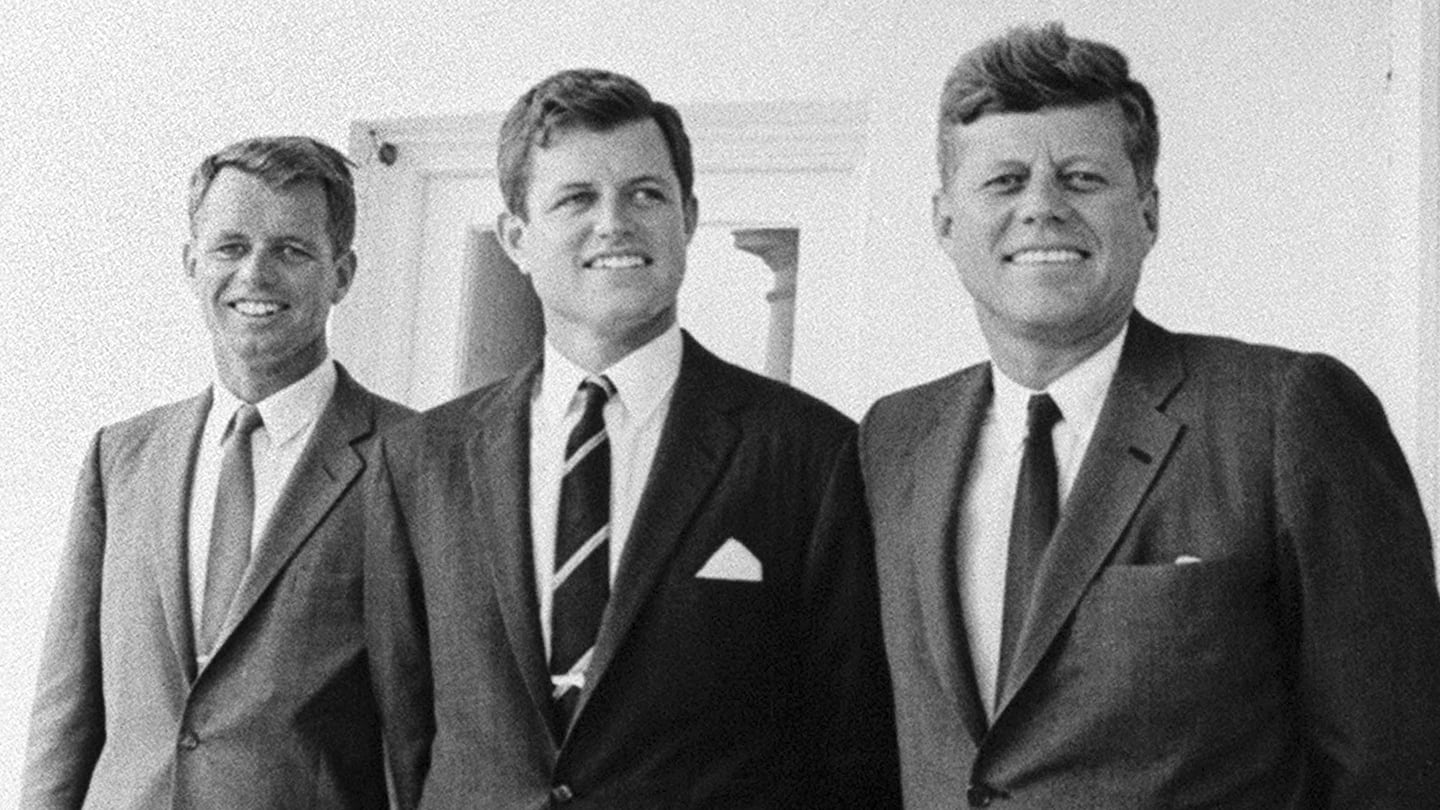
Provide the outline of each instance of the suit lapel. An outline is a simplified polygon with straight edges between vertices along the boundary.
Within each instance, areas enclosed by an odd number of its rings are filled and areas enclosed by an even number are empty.
[[[482,524],[475,529],[484,539],[479,543],[488,564],[510,646],[534,706],[547,728],[553,730],[549,672],[545,657],[533,563],[529,503],[529,448],[531,393],[542,364],[537,360],[509,379],[495,396],[477,406],[476,420],[482,430],[465,444],[469,482]]]
[[[1181,424],[1160,410],[1184,378],[1183,362],[1167,333],[1136,314],[1133,318],[1117,371],[1054,538],[1040,564],[1030,610],[1016,650],[1015,677],[1002,684],[1001,712],[1032,673],[1113,550],[1165,462],[1181,430]]]
[[[211,403],[211,392],[207,389],[205,393],[182,403],[166,417],[148,444],[143,465],[148,471],[143,476],[144,480],[156,481],[153,519],[147,523],[156,527],[151,536],[152,547],[150,557],[153,563],[168,636],[177,665],[190,681],[195,677],[195,660],[189,588],[188,541],[189,506],[196,453]]]
[[[640,611],[683,539],[694,515],[707,500],[739,438],[739,430],[727,413],[739,405],[727,366],[686,334],[680,373],[645,488],[635,516],[597,638],[589,676],[575,715],[580,717]]]
[[[922,608],[924,632],[947,694],[957,695],[959,714],[973,740],[980,740],[988,724],[976,683],[958,593],[956,545],[958,506],[962,501],[965,481],[972,464],[976,442],[993,394],[988,367],[961,376],[945,397],[945,404],[931,433],[902,470],[911,477],[911,501],[916,504],[940,504],[942,508],[919,508],[903,510],[912,521],[902,535],[914,538],[913,549],[917,597]]]
[[[306,541],[363,469],[360,453],[351,445],[374,432],[373,411],[359,387],[342,368],[337,366],[337,382],[330,401],[318,419],[313,433],[284,486],[267,525],[256,544],[254,555],[231,605],[217,644],[217,654],[235,628],[253,608],[285,566]]]

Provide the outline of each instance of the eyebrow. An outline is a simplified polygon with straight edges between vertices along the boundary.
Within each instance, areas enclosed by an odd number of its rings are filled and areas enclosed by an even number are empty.
[[[641,184],[653,183],[659,185],[667,185],[671,182],[663,175],[643,174],[628,178],[619,183],[620,187],[626,187]],[[577,190],[586,190],[593,189],[597,184],[593,181],[581,180],[561,184],[554,189],[555,193]]]
[[[293,244],[302,246],[312,250],[317,248],[324,242],[317,242],[297,233],[283,233],[272,239],[266,240],[258,240],[261,244],[268,243]],[[251,235],[241,230],[223,230],[216,233],[208,239],[210,243],[216,243],[239,240],[248,243],[254,243],[258,242]]]

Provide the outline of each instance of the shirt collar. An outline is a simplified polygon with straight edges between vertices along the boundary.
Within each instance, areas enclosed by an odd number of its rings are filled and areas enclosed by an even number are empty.
[[[1056,402],[1065,424],[1082,435],[1090,432],[1097,421],[1111,382],[1116,372],[1128,327],[1128,320],[1120,331],[1103,347],[1053,381],[1045,390]],[[1028,398],[1037,393],[1008,378],[992,363],[994,398],[992,417],[1009,444],[1023,442],[1027,431],[1026,419]]]
[[[665,332],[632,352],[602,372],[612,383],[616,392],[615,399],[622,408],[623,418],[643,421],[651,415],[674,385],[680,370],[683,342],[678,324],[672,324]],[[547,340],[544,347],[544,367],[539,392],[533,404],[554,424],[558,424],[570,406],[582,381],[591,375],[566,357]]]
[[[304,377],[255,404],[261,415],[263,426],[273,446],[279,447],[301,435],[310,424],[317,420],[333,394],[338,375],[333,360],[327,358]],[[217,434],[217,441],[224,439],[224,426],[243,402],[217,380],[213,386],[212,419],[220,420],[222,429]]]

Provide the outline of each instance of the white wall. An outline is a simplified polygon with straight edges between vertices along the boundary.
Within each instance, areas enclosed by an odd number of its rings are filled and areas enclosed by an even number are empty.
[[[277,0],[154,3],[98,0],[7,5],[0,13],[0,278],[8,292],[0,339],[0,616],[0,805],[12,805],[40,632],[75,473],[87,438],[97,426],[197,390],[208,380],[208,346],[179,271],[186,176],[200,156],[234,139],[260,133],[301,132],[343,144],[352,119],[503,109],[525,86],[557,68],[593,64],[632,73],[663,99],[706,101],[865,98],[874,109],[865,273],[836,322],[837,369],[878,393],[943,373],[981,354],[968,305],[927,230],[935,99],[944,72],[959,52],[1014,21],[1062,18],[1073,32],[1119,43],[1156,96],[1162,123],[1162,235],[1141,294],[1142,308],[1169,325],[1329,351],[1354,365],[1382,396],[1408,448],[1419,430],[1414,319],[1390,317],[1424,273],[1386,266],[1388,24],[1391,2],[1344,0],[1154,4],[1141,1],[902,0],[879,12],[873,2],[655,0],[632,2],[359,2],[333,6]],[[1433,8],[1433,0],[1396,0],[1400,5]]]

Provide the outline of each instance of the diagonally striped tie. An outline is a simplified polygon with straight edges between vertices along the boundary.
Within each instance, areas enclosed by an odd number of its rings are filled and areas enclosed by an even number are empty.
[[[604,406],[614,389],[607,377],[586,380],[579,386],[584,408],[580,419],[568,437],[558,510],[552,609],[552,647],[550,666],[557,717],[561,729],[567,727],[576,708],[609,592],[610,453],[603,415]]]

